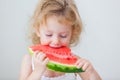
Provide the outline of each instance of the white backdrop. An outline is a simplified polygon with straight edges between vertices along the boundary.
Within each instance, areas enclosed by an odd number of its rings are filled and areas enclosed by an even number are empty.
[[[120,61],[120,35],[120,7],[120,0],[76,0],[77,5],[84,25],[84,30],[82,36],[81,43],[77,46],[73,48],[73,52],[81,56],[82,57],[89,59],[93,64],[95,68],[104,80],[120,80],[120,75],[119,77],[120,71],[120,63],[117,61]],[[0,60],[0,80],[17,80],[19,75],[21,61],[24,54],[28,54],[27,50],[27,46],[28,42],[26,38],[27,37],[26,33],[29,19],[33,12],[38,0],[0,0],[0,55],[1,53]]]

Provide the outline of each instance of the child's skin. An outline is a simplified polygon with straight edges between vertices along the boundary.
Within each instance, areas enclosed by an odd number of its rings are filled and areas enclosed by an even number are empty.
[[[39,28],[36,28],[36,33],[38,37],[39,35],[40,39],[41,45],[49,45],[50,47],[59,48],[63,46],[68,46],[69,48],[69,45],[72,33],[72,29],[71,25],[67,24],[65,24],[59,23],[56,16],[52,16],[48,18],[47,19],[46,24],[42,24]],[[58,72],[51,71],[46,68],[46,64],[47,64],[49,60],[46,56],[45,54],[41,54],[40,52],[35,52],[34,56],[33,57],[34,65],[34,69],[32,72],[32,67],[31,63],[32,61],[32,57],[28,54],[24,56],[20,75],[20,80],[41,80],[41,78],[43,75],[49,77],[55,77],[60,76],[65,74],[66,73]],[[89,61],[83,58],[77,57],[79,58],[77,62],[76,61],[75,65],[77,68],[81,68],[82,66],[82,69],[86,72],[80,73],[75,73],[78,74],[82,79],[83,80],[101,80],[100,76],[98,74],[92,65]]]

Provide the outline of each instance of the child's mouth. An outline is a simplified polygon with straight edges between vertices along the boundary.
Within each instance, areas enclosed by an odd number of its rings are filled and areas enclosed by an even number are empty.
[[[66,46],[54,46],[46,45],[52,48],[57,48],[55,49],[64,47]]]

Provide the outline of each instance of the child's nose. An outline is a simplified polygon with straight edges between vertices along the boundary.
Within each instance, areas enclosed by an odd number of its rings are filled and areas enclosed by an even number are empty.
[[[59,45],[60,44],[60,40],[59,37],[55,37],[52,39],[52,43],[55,45]]]

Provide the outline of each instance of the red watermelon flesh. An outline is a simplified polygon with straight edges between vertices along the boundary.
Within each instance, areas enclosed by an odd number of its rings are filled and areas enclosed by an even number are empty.
[[[48,64],[48,68],[55,71],[66,72],[82,72],[84,71],[80,68],[81,69],[77,69],[74,65],[76,63],[77,59],[77,57],[71,53],[71,49],[67,47],[55,48],[49,46],[41,45],[34,45],[36,46],[31,46],[30,45],[29,50],[32,55],[35,51],[43,52],[45,55],[46,53],[46,55],[49,59],[50,60]],[[61,69],[64,68],[66,69]],[[69,70],[64,70],[67,69]],[[57,68],[59,69],[56,69]]]

